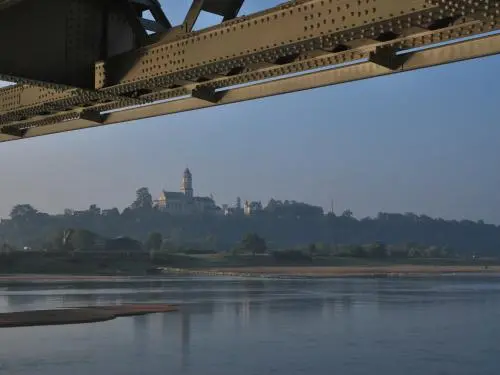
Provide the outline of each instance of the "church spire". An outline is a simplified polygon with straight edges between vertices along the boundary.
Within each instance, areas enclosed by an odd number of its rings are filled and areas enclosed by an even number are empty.
[[[193,189],[192,180],[192,175],[189,169],[190,168],[186,168],[183,175],[181,186],[181,192],[182,192],[189,198],[193,198],[194,193]]]

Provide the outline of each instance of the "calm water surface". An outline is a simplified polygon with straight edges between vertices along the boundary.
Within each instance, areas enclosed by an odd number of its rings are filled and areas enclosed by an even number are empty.
[[[357,374],[500,375],[500,278],[489,277],[402,279],[271,280],[175,277],[158,279],[137,279],[107,282],[0,283],[0,312],[8,311],[127,302],[167,302],[184,304],[182,312],[136,317],[123,317],[109,322],[81,325],[0,329],[0,374],[78,375],[185,374],[249,375],[280,374]]]

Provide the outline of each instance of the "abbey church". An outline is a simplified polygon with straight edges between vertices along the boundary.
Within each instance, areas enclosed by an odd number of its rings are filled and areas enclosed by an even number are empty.
[[[183,175],[180,192],[171,192],[163,191],[155,205],[160,210],[175,215],[189,215],[207,213],[216,213],[218,209],[212,197],[200,197],[194,196],[193,181],[192,175],[189,169],[186,168]]]

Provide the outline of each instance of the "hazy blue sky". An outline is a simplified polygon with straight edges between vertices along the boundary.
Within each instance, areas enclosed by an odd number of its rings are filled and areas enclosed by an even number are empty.
[[[6,217],[14,203],[30,203],[42,211],[59,212],[68,207],[83,209],[94,203],[104,207],[124,207],[131,202],[138,187],[147,186],[156,197],[161,189],[178,190],[183,169],[188,165],[193,172],[196,194],[214,194],[217,203],[233,203],[237,196],[267,202],[270,197],[301,200],[329,208],[333,198],[336,212],[350,207],[358,218],[380,212],[413,212],[448,218],[482,219],[500,224],[500,130],[499,117],[500,77],[498,73],[500,56],[457,64],[228,106],[88,130],[0,144],[0,165],[1,183],[0,216]],[[172,7],[177,1],[168,0],[165,6],[177,21],[185,10]],[[278,1],[249,1],[245,14],[263,4],[270,6]]]

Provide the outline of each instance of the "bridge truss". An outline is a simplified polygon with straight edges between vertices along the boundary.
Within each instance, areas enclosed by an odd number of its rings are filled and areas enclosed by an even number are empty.
[[[247,16],[238,16],[244,0],[194,0],[182,24],[173,26],[157,0],[0,0],[0,80],[16,83],[0,89],[0,142],[117,123],[237,102],[412,70],[500,53],[500,36],[497,32],[500,18],[500,0],[296,0]],[[220,15],[223,21],[219,24],[202,30],[192,30],[202,11]]]

